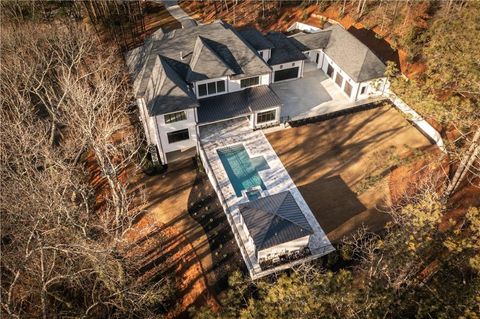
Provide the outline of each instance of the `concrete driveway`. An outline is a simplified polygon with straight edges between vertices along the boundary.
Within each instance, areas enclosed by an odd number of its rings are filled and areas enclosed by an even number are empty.
[[[166,8],[172,16],[180,22],[182,26],[182,28],[187,28],[196,26],[198,23],[192,18],[178,5],[178,1],[176,0],[156,0],[159,2],[164,4]]]
[[[304,72],[304,77],[300,79],[285,81],[271,84],[272,88],[281,99],[283,103],[281,114],[282,117],[288,117],[292,120],[305,118],[320,115],[337,111],[354,106],[354,103],[350,101],[347,97],[325,73],[318,69],[307,71]],[[309,68],[305,67],[306,71]]]

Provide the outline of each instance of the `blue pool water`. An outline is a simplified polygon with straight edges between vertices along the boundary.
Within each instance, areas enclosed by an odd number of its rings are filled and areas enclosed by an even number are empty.
[[[238,197],[242,196],[242,190],[246,190],[251,188],[260,186],[262,190],[265,190],[266,188],[258,172],[270,168],[263,156],[252,158],[250,158],[243,145],[235,145],[237,146],[228,147],[217,150],[219,156],[237,196]]]

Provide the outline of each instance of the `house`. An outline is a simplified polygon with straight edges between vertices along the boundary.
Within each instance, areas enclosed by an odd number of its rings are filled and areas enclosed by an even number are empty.
[[[292,195],[289,190],[264,197],[239,205],[241,220],[240,222],[243,226],[245,232],[248,236],[250,243],[254,245],[257,259],[261,262],[272,259],[276,257],[289,255],[295,252],[301,251],[307,247],[313,231],[305,216]]]
[[[302,78],[306,62],[313,64],[331,77],[352,101],[363,99],[378,91],[376,86],[378,80],[385,81],[383,74],[386,67],[368,48],[342,27],[334,25],[315,33],[301,33],[290,37],[278,32],[271,32],[265,35],[253,28],[238,31],[226,23],[219,21],[210,24],[175,30],[165,35],[160,29],[152,35],[143,46],[134,49],[126,54],[126,59],[133,82],[134,92],[144,127],[147,141],[160,160],[164,164],[195,155],[199,146],[199,127],[242,117],[248,117],[250,128],[255,129],[279,124],[282,101],[270,87],[271,83]]]
[[[349,32],[345,30],[342,26],[334,24],[321,31],[312,33],[298,33],[290,38],[293,44],[320,68],[354,101],[365,98],[373,92],[377,91],[377,86],[383,87],[386,82],[385,75],[385,66],[381,60],[367,47]]]

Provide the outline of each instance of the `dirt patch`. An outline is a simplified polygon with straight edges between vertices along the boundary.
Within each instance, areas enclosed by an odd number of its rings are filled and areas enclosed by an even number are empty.
[[[411,126],[397,110],[389,106],[385,106],[329,120],[266,134],[268,139],[315,215],[331,241],[336,242],[363,224],[374,230],[382,229],[389,216],[381,212],[391,204],[388,184],[388,176],[396,159],[400,160],[416,149],[420,150],[427,149],[431,144],[417,129]],[[365,182],[373,176],[379,176],[372,182]]]
[[[420,189],[427,187],[431,187],[440,194],[447,179],[449,170],[448,159],[438,148],[433,145],[424,151],[427,155],[427,156],[397,168],[392,171],[389,178],[389,185],[392,204],[396,206],[402,204],[402,200],[416,195]],[[437,160],[443,158],[443,161],[439,163]]]
[[[166,280],[173,281],[178,299],[171,300],[172,305],[168,309],[167,318],[178,318],[187,317],[186,309],[195,303],[201,305],[208,304],[215,307],[216,302],[207,292],[207,284],[202,278],[202,267],[199,261],[193,253],[193,247],[181,232],[173,226],[166,225],[147,214],[136,223],[133,228],[126,233],[124,237],[125,241],[120,245],[119,249],[126,258],[131,262],[130,269],[136,273],[139,282]]]
[[[145,214],[126,236],[128,247],[137,247],[127,255],[137,259],[137,268],[142,270],[142,276],[159,276],[163,273],[175,278],[178,299],[173,311],[169,313],[169,318],[187,318],[189,307],[208,305],[214,309],[218,306],[217,299],[227,286],[228,277],[233,270],[239,269],[245,272],[244,263],[220,203],[206,175],[198,171],[194,161],[190,159],[170,164],[165,174],[153,176],[141,176],[131,183],[131,191],[146,195],[144,208]],[[162,269],[157,268],[163,262]]]

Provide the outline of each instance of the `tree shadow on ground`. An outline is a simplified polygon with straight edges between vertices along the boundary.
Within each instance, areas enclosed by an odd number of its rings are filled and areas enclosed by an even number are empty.
[[[223,292],[228,286],[228,277],[234,270],[238,269],[245,273],[247,272],[244,262],[220,202],[210,182],[204,173],[199,172],[197,176],[188,201],[188,212],[192,218],[196,220],[201,226],[207,236],[213,263],[211,271],[214,279],[214,281],[211,285],[217,295]]]
[[[343,180],[339,175],[331,177],[319,179],[312,183],[300,186],[299,189],[304,198],[309,204],[316,217],[325,233],[327,234],[334,230],[353,217],[366,210],[366,207],[358,200],[357,196]]]

